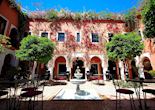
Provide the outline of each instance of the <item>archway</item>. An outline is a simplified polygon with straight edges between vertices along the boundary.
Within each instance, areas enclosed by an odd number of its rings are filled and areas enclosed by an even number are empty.
[[[134,78],[138,77],[138,67],[137,69],[135,60],[132,60],[131,63],[132,74],[132,78]]]
[[[145,57],[143,60],[144,70],[148,70],[146,71],[152,70],[152,66],[149,58]]]
[[[54,78],[58,78],[60,76],[66,76],[66,59],[62,56],[58,57],[57,57],[55,61],[54,70],[54,76],[53,74]]]
[[[12,77],[11,73],[10,75],[9,73],[10,73],[13,66],[12,66],[11,62],[13,58],[13,55],[9,54],[8,53],[5,57],[4,62],[2,68],[0,77],[4,78],[8,78],[8,79]]]
[[[116,70],[116,63],[114,61],[110,60],[108,60],[108,68],[110,76],[111,76],[116,79],[118,79],[117,73]]]
[[[77,69],[77,65],[79,67],[81,71],[79,72],[83,73],[82,79],[86,78],[85,77],[85,73],[84,62],[82,58],[76,57],[78,58],[74,58],[73,61],[73,65],[71,69],[71,78],[75,78],[74,76],[75,70]]]
[[[96,57],[92,57],[91,59],[91,63],[90,67],[91,65],[90,70],[90,76],[94,76],[91,78],[99,79],[103,79],[103,69],[101,65],[101,61],[100,58],[99,58],[95,56]]]
[[[144,57],[143,60],[143,64],[144,68],[143,68],[144,70],[144,74],[146,79],[151,79],[153,77],[148,73],[151,69],[152,71],[152,66],[149,58],[148,57]]]
[[[17,29],[13,28],[12,28],[9,36],[10,38],[11,45],[15,48],[18,48],[19,46],[18,32]]]

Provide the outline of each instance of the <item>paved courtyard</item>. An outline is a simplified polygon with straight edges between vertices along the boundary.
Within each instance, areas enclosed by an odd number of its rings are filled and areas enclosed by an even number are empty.
[[[99,81],[99,85],[98,82],[97,80],[95,81],[86,82],[86,83],[81,85],[80,88],[82,90],[89,91],[91,89],[95,90],[98,95],[103,99],[115,100],[116,97],[115,96],[116,92],[115,94],[115,89],[113,84],[112,81]],[[65,89],[66,90],[74,90],[76,89],[76,85],[72,84],[71,82],[67,82],[67,85],[63,85],[49,86],[45,86],[44,93],[44,100],[52,100],[60,91]],[[155,84],[148,84],[149,85],[143,87],[147,88],[155,88]],[[121,98],[124,99],[129,99],[129,97],[125,95],[122,95]],[[147,94],[148,99],[149,98],[151,98],[154,96],[150,94]],[[136,94],[134,94],[134,98],[137,98]],[[129,88],[132,90],[134,90],[134,88]],[[140,94],[143,96],[143,93]]]
[[[101,98],[96,100],[92,99],[93,100],[85,99],[87,100],[79,99],[81,100],[66,99],[60,100],[62,99],[55,99],[55,98],[61,91],[66,90],[66,93],[68,90],[72,90],[75,91],[76,87],[77,86],[71,83],[72,82],[62,81],[68,83],[65,85],[61,85],[45,86],[44,91],[43,97],[44,109],[42,110],[114,110],[116,109],[115,106],[116,99],[115,94],[115,89],[112,83],[112,81],[99,81],[99,83],[98,85],[98,81],[91,81],[81,85],[80,88],[82,90],[87,91],[92,90],[96,92],[96,94]],[[123,110],[131,110],[129,97],[125,95],[121,95],[121,105],[120,109]],[[155,100],[155,96],[149,94],[147,95],[148,101],[148,105],[152,108],[148,110],[155,110],[155,106],[154,104]],[[39,101],[34,103],[35,107],[35,110],[41,110],[41,96],[39,96]],[[28,104],[28,102],[23,101],[20,106],[20,109],[23,110],[28,110],[27,106]],[[136,95],[134,94],[135,103],[137,110],[139,110],[138,106],[139,104]],[[2,100],[0,101],[1,109],[4,110],[5,110],[5,106],[4,108],[5,103],[3,102],[6,102]],[[155,88],[155,84],[149,84],[144,88]],[[142,99],[143,97],[143,95],[141,92]],[[19,95],[20,93],[20,89],[18,93]],[[134,90],[133,88],[130,89]],[[143,103],[143,98],[142,100]]]

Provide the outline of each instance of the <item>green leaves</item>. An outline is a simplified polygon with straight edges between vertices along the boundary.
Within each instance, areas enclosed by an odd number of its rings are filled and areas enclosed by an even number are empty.
[[[131,31],[135,30],[136,26],[135,24],[136,24],[137,9],[135,8],[133,8],[129,10],[128,9],[127,13],[124,14],[124,17],[129,29],[131,30],[129,31]]]
[[[41,63],[47,63],[52,57],[52,56],[54,49],[55,45],[47,38],[40,38],[37,36],[28,36],[22,40],[21,43],[20,49],[16,51],[16,55],[19,59],[29,61],[37,61]]]
[[[102,19],[115,20],[122,20],[122,19],[124,20],[121,14],[118,14],[106,11],[102,11],[98,13],[93,11],[76,12],[73,12],[69,10],[63,9],[59,10],[61,11],[53,10],[54,9],[50,10],[49,10],[45,12],[38,12],[30,13],[29,16],[31,18],[38,18],[50,20],[66,19],[80,20],[78,21],[83,20],[94,20],[94,19],[98,20]]]
[[[137,34],[133,32],[131,33],[129,33],[125,35],[121,34],[118,34],[114,36],[110,42],[106,44],[107,51],[109,59],[114,60],[112,61],[120,60],[131,59],[141,54],[142,50],[144,46],[142,42],[141,41],[141,37]]]
[[[0,33],[0,53],[4,51],[4,47],[8,48],[11,47],[11,43],[9,41],[9,37],[8,37],[4,35],[1,35]]]
[[[145,25],[144,34],[146,38],[154,38],[155,36],[155,15],[154,17],[155,13],[155,1],[153,0],[144,0],[142,9],[142,13],[143,21]]]
[[[47,11],[45,18],[50,19],[48,20],[54,19],[58,19],[58,12],[57,11],[52,9],[52,10]]]

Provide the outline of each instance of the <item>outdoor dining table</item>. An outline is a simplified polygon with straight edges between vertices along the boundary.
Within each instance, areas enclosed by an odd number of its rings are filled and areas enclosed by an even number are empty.
[[[136,79],[130,79],[126,80],[129,81],[133,82],[135,91],[139,101],[139,104],[140,110],[144,110],[142,104],[140,91],[143,89],[143,83],[155,83],[155,79],[148,79],[138,78]]]
[[[18,101],[19,101],[17,97],[17,89],[20,85],[28,82],[30,80],[24,79],[20,79],[11,81],[9,80],[1,79],[0,82],[1,88],[2,86],[8,88],[9,90],[9,100],[8,98],[9,102],[9,106],[8,104],[9,110],[14,110],[18,109],[18,105],[17,107],[18,103]],[[13,90],[13,95],[11,94],[12,92],[12,88]]]

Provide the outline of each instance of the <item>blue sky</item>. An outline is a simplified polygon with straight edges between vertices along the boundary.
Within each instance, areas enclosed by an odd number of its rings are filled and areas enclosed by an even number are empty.
[[[55,9],[59,10],[63,8],[68,9],[74,12],[81,11],[79,12],[91,10],[92,11],[98,12],[103,11],[107,11],[120,13],[125,11],[133,7],[137,7],[140,0],[17,0],[22,6],[25,9],[29,11],[42,10]]]

